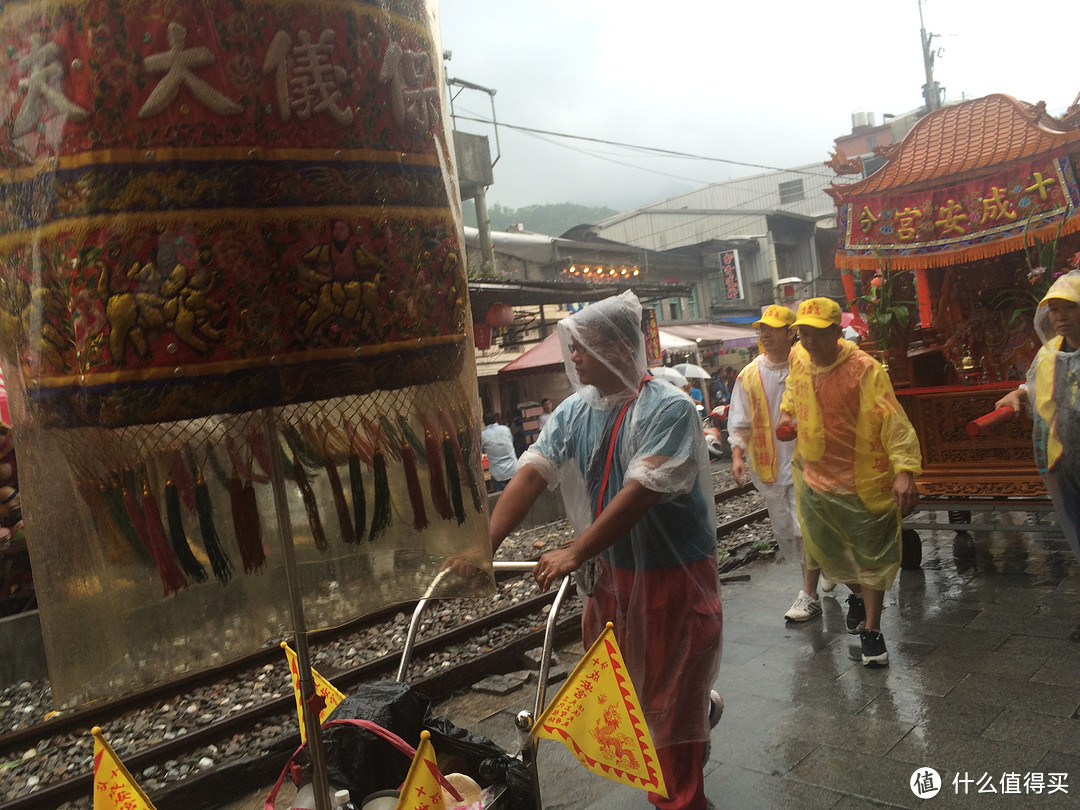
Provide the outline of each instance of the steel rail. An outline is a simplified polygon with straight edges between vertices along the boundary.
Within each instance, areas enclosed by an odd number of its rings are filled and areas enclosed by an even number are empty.
[[[234,661],[198,671],[115,698],[100,701],[61,713],[56,717],[0,735],[0,759],[14,752],[19,752],[33,745],[37,740],[85,730],[95,725],[102,726],[128,711],[145,707],[160,699],[169,699],[179,694],[188,693],[198,687],[223,681],[248,669],[281,662],[282,653],[278,643],[279,639],[275,637],[264,646]],[[308,632],[309,643],[320,644],[378,625],[402,612],[407,612],[415,608],[417,601],[411,600],[388,605],[342,625]],[[497,581],[509,577],[496,570]]]
[[[743,485],[734,487],[718,492],[714,493],[714,503],[718,505],[726,501],[742,495],[754,493],[756,489],[752,483],[748,483]]]
[[[758,522],[768,517],[768,513],[767,508],[762,508],[738,517],[737,517],[718,525],[716,530],[718,539],[719,539],[737,529],[753,523]]]
[[[295,714],[295,698],[291,693],[232,714],[204,727],[143,750],[124,754],[122,758],[129,770],[137,772],[246,730],[265,718]],[[542,638],[542,631],[530,631],[525,637],[483,655],[484,663],[477,665],[474,658],[413,684],[434,700],[436,694],[440,697],[493,671],[497,659],[517,655],[537,645],[537,637]],[[476,635],[480,631],[542,611],[544,606],[554,601],[556,593],[544,593],[415,644],[415,654],[427,654]],[[53,807],[65,801],[92,795],[92,772],[86,772],[1,804],[0,810],[32,810],[36,808]],[[395,673],[402,653],[389,653],[350,669],[326,676],[344,692],[362,682],[375,680]],[[37,730],[35,740],[53,736],[52,730],[42,733],[48,722],[32,727]],[[580,627],[579,615],[567,617],[565,625],[573,630]],[[85,720],[86,727],[102,723]],[[275,646],[276,658],[281,658],[280,649]],[[159,810],[165,809],[152,797]],[[293,748],[300,737],[297,731]],[[188,776],[185,782],[196,777]]]

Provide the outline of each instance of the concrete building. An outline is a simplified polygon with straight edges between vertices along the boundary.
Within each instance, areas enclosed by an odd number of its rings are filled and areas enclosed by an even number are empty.
[[[835,210],[824,188],[846,180],[821,162],[717,183],[609,218],[588,228],[592,235],[680,257],[698,269],[681,280],[694,286],[688,297],[665,302],[662,321],[687,319],[710,322],[748,322],[755,319],[764,305],[820,295],[842,295],[842,287],[831,261],[836,245]]]

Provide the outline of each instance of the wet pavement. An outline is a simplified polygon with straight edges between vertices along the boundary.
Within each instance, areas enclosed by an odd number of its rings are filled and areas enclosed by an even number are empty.
[[[822,616],[802,624],[785,623],[782,617],[799,590],[799,561],[788,551],[738,570],[724,588],[725,637],[722,669],[716,687],[726,698],[725,714],[714,732],[706,776],[706,794],[714,808],[836,808],[901,807],[1028,808],[1080,806],[1080,646],[1069,635],[1080,623],[1080,570],[1059,535],[981,531],[967,536],[947,529],[922,532],[923,568],[903,571],[885,599],[882,627],[890,655],[890,666],[874,669],[861,666],[859,638],[845,633],[846,587],[824,595]],[[543,802],[547,810],[648,810],[644,792],[600,778],[581,768],[562,745],[544,739],[539,756]],[[489,736],[507,750],[517,750],[512,717],[532,703],[535,685],[503,697],[468,694],[436,707],[460,726]],[[564,664],[571,669],[582,653],[580,643],[559,651]],[[927,768],[939,774],[938,795],[926,799]],[[917,773],[921,796],[910,787]]]
[[[711,755],[706,771],[706,795],[716,808],[813,808],[918,807],[1080,807],[1080,644],[1068,638],[1080,622],[1080,572],[1060,535],[982,532],[966,536],[947,530],[922,533],[923,567],[902,572],[886,598],[881,627],[890,653],[890,666],[872,670],[861,665],[859,638],[845,632],[846,587],[824,596],[822,616],[802,624],[785,623],[782,617],[799,590],[800,571],[790,552],[734,572],[750,578],[724,584],[725,645],[717,689],[725,696],[725,714],[713,734]],[[560,744],[545,740],[540,743],[541,790],[546,809],[645,810],[649,805],[642,791],[623,787],[581,769]],[[910,787],[912,775],[929,767],[938,771],[942,788],[934,798],[919,798]],[[513,711],[508,708],[469,727],[513,745],[503,728],[511,722]]]

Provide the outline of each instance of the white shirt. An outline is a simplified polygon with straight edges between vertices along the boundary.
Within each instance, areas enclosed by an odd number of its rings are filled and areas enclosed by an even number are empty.
[[[488,457],[490,471],[493,479],[497,481],[507,481],[516,473],[518,466],[513,443],[513,436],[509,427],[496,423],[485,427],[481,435],[482,450]]]

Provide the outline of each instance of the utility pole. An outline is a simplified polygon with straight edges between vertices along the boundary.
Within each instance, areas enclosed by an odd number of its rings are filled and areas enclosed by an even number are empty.
[[[463,201],[473,197],[478,227],[483,267],[488,273],[495,274],[497,270],[486,200],[486,188],[494,183],[493,168],[501,156],[494,103],[495,89],[484,87],[458,78],[446,78],[447,85],[484,92],[489,95],[492,111],[492,123],[495,129],[497,155],[495,161],[490,161],[490,151],[487,137],[463,133],[453,128],[454,147]],[[453,103],[456,96],[450,93],[451,117],[456,118]],[[447,51],[443,58],[449,58]]]
[[[927,33],[923,20],[922,9],[922,0],[918,0],[921,31],[921,40],[926,82],[922,88],[927,114],[940,108],[942,103],[941,95],[942,91],[937,82],[934,81],[933,74],[935,55],[931,45],[933,39],[937,34]]]

